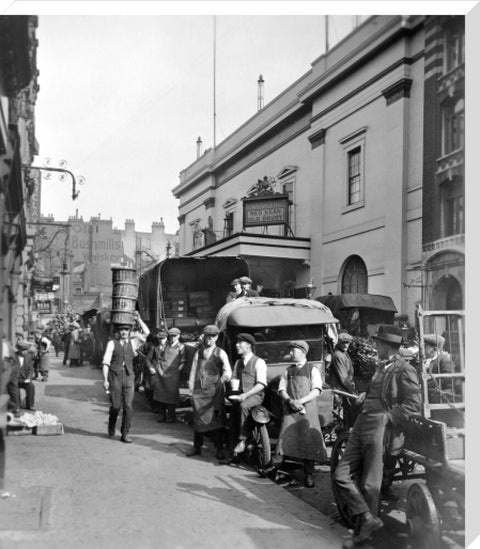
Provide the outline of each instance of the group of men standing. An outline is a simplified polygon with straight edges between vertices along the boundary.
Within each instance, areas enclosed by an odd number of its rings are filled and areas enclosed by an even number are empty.
[[[344,417],[351,430],[346,448],[333,475],[333,480],[356,522],[352,542],[359,545],[370,539],[383,525],[378,512],[386,458],[394,458],[401,451],[402,427],[405,421],[421,412],[421,392],[417,372],[399,353],[402,340],[401,328],[390,325],[380,325],[375,340],[378,353],[378,365],[367,390],[358,396],[353,379],[353,367],[347,350],[353,339],[347,334],[340,334],[332,359],[331,385],[350,395],[344,406]],[[251,333],[236,334],[235,346],[238,358],[232,367],[225,351],[216,345],[220,332],[214,324],[205,327],[194,356],[188,382],[193,410],[193,445],[187,456],[201,456],[205,433],[213,434],[217,459],[226,464],[244,452],[249,434],[248,420],[253,407],[262,405],[267,384],[267,367],[265,361],[255,354],[256,339]],[[133,359],[138,352],[143,355],[152,377],[150,389],[159,412],[158,421],[175,422],[175,408],[178,403],[180,373],[185,365],[185,347],[179,340],[180,332],[175,328],[159,333],[146,353],[142,353],[140,345],[129,338],[129,326],[119,326],[119,340],[110,340],[104,358],[104,387],[110,394],[111,405],[109,415],[108,434],[113,437],[119,409],[123,406],[122,441],[128,443],[134,390]],[[278,390],[283,406],[282,424],[272,464],[279,467],[285,457],[303,461],[305,487],[314,487],[314,465],[328,459],[315,402],[322,389],[322,380],[319,370],[307,360],[310,345],[302,339],[288,342],[290,362],[280,380]],[[225,394],[231,394],[232,408],[228,421],[225,406]],[[442,356],[438,353],[430,360],[440,365]],[[426,336],[425,344],[432,343],[430,336]],[[443,343],[436,337],[436,348]],[[227,447],[231,456],[224,456]],[[227,431],[231,437],[227,444]]]

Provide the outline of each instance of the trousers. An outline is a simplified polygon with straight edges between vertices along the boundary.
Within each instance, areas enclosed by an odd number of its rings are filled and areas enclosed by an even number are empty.
[[[229,423],[229,430],[231,434],[231,444],[237,438],[247,439],[250,434],[248,426],[248,419],[250,414],[250,410],[254,407],[262,404],[264,396],[263,393],[251,396],[239,404],[235,403],[232,407]]]
[[[126,436],[130,429],[131,421],[133,410],[134,386],[134,374],[129,375],[124,368],[121,372],[115,373],[110,370],[108,374],[108,378],[110,394],[109,425],[109,429],[115,429],[116,422],[121,408],[123,408],[122,422],[121,431],[122,435]]]
[[[34,408],[35,388],[33,382],[26,383],[23,381],[9,381],[7,385],[7,391],[9,395],[12,404],[15,409],[19,409],[21,406],[20,389],[24,388],[26,395],[26,408]]]
[[[384,439],[386,426],[389,421],[385,411],[378,413],[360,413],[355,423],[344,452],[334,474],[334,480],[339,492],[347,503],[353,516],[370,511],[376,516],[378,512],[379,496],[382,482],[383,472]]]

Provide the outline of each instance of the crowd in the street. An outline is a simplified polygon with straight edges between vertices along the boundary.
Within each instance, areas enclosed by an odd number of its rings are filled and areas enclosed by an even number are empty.
[[[119,414],[122,410],[120,429],[122,443],[132,443],[130,432],[135,391],[143,391],[158,423],[176,422],[182,379],[187,381],[193,416],[193,441],[187,457],[202,456],[206,435],[213,440],[218,461],[223,464],[237,463],[245,451],[250,435],[250,413],[263,405],[267,388],[267,363],[255,353],[257,341],[251,333],[238,333],[234,342],[238,359],[231,362],[225,350],[217,345],[220,330],[216,325],[207,325],[194,345],[181,342],[181,331],[175,327],[151,332],[136,311],[134,324],[116,324],[112,326],[112,337],[107,343],[102,360],[103,384],[110,401],[107,432],[109,437],[115,437]],[[410,355],[402,346],[402,331],[395,325],[380,325],[375,340],[378,353],[378,364],[366,392],[359,392],[354,382],[354,368],[348,351],[353,339],[347,332],[340,333],[331,354],[326,381],[336,392],[334,406],[341,414],[344,424],[351,432],[345,452],[334,473],[333,480],[344,497],[357,524],[352,543],[359,544],[367,540],[383,525],[378,515],[379,498],[395,499],[388,473],[395,468],[396,457],[401,450],[403,421],[421,412],[421,392],[416,369],[409,363]],[[265,465],[270,472],[280,470],[285,459],[296,461],[303,467],[305,488],[315,487],[315,464],[327,463],[328,457],[315,401],[324,388],[319,369],[307,360],[310,345],[302,339],[288,342],[289,363],[279,381],[277,393],[282,409],[279,434],[271,462]],[[90,326],[81,328],[77,318],[57,319],[45,328],[33,331],[33,340],[28,342],[19,331],[14,347],[4,347],[4,354],[13,364],[7,387],[10,398],[10,408],[16,415],[22,408],[35,410],[35,381],[48,382],[51,352],[58,358],[63,351],[63,366],[80,367],[92,360],[94,340]],[[442,350],[445,340],[442,336],[425,335],[424,342],[430,366],[440,373],[452,371],[454,367],[450,355]],[[184,372],[187,362],[191,365],[187,378]],[[355,479],[362,472],[360,486]],[[25,390],[25,400],[21,399],[21,390]]]

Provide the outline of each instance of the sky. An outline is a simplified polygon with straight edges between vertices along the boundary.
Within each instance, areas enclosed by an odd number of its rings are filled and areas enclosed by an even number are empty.
[[[311,63],[325,52],[325,12],[329,15],[329,43],[331,47],[352,30],[355,13],[363,20],[373,13],[463,13],[476,2],[361,1],[345,2],[299,1],[133,2],[57,2],[0,0],[0,12],[6,5],[8,14],[35,13],[39,14],[37,62],[40,88],[35,109],[35,131],[40,151],[34,163],[42,167],[47,159],[54,168],[66,161],[68,170],[86,179],[77,200],[72,201],[69,181],[60,182],[56,176],[42,183],[42,213],[63,221],[76,212],[86,220],[99,215],[104,219],[112,218],[115,227],[123,229],[125,219],[134,219],[138,231],[150,231],[152,222],[164,219],[167,233],[177,232],[178,202],[170,191],[179,184],[179,172],[196,160],[196,139],[201,136],[204,151],[213,145],[213,21],[216,15],[216,139],[219,143],[255,114],[257,107],[257,79],[261,73],[265,81],[264,96],[266,105],[310,69]]]
[[[76,211],[86,219],[101,214],[103,219],[113,217],[114,225],[121,229],[127,217],[135,220],[137,230],[149,231],[153,221],[164,220],[167,232],[175,232],[177,228],[178,202],[170,191],[179,183],[179,173],[196,159],[196,139],[202,138],[204,150],[213,145],[213,15],[106,16],[94,15],[40,16],[37,34],[39,44],[37,55],[40,90],[35,110],[39,154],[34,163],[42,166],[47,158],[54,167],[63,159],[74,174],[86,178],[76,202],[71,201],[70,186],[54,177],[42,185],[42,213],[65,219]],[[216,79],[217,145],[257,111],[257,78],[263,74],[265,105],[311,68],[309,64],[325,51],[325,24],[323,16],[226,16],[216,16]],[[329,21],[329,43],[338,42],[353,26],[353,16],[339,16]]]

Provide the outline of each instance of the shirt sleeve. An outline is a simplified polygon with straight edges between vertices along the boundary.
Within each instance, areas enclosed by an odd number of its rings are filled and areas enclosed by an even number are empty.
[[[232,371],[228,357],[226,353],[223,349],[220,349],[220,357],[222,361],[223,366],[222,367],[222,376],[224,380],[224,381],[228,381],[231,379],[232,375]]]
[[[265,386],[267,386],[267,366],[264,360],[260,358],[258,358],[255,365],[256,377],[256,383],[260,383],[264,385]]]
[[[107,344],[102,362],[102,364],[106,364],[106,365],[110,366],[114,348],[114,344],[113,340],[109,340]]]
[[[312,369],[311,373],[311,377],[312,389],[318,389],[321,393],[322,389],[322,382],[321,375],[319,370],[315,365]]]
[[[287,369],[286,369],[280,379],[278,388],[278,392],[283,391],[287,392],[288,371]]]
[[[191,369],[189,377],[189,387],[193,390],[194,385],[195,381],[195,377],[198,363],[198,357],[199,351],[197,350],[193,358],[192,363]]]

